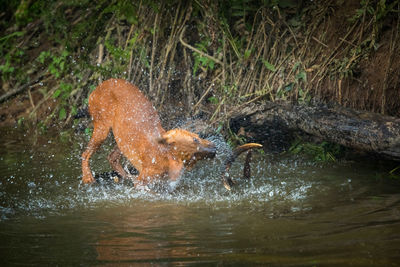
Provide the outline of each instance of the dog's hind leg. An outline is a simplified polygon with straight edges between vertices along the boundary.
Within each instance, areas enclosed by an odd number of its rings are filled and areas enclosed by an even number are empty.
[[[108,160],[113,170],[117,171],[119,175],[123,177],[124,178],[129,178],[132,176],[126,172],[122,166],[120,162],[121,156],[122,158],[122,153],[116,144],[115,146],[111,152],[108,156]]]

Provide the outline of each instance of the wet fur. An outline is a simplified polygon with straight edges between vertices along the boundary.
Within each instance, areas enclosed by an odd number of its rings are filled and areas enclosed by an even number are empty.
[[[89,98],[89,112],[93,119],[94,129],[86,150],[82,153],[82,182],[87,184],[95,181],[89,165],[91,155],[96,152],[108,135],[109,131],[113,131],[114,138],[117,144],[108,157],[109,162],[114,170],[124,177],[129,177],[120,164],[120,159],[123,154],[139,172],[137,179],[138,184],[144,185],[153,180],[165,178],[175,181],[180,177],[184,168],[190,168],[200,159],[214,156],[216,151],[214,144],[209,141],[202,139],[196,134],[182,129],[164,130],[160,122],[158,114],[148,99],[138,88],[127,81],[119,79],[110,79],[99,85],[91,94]]]

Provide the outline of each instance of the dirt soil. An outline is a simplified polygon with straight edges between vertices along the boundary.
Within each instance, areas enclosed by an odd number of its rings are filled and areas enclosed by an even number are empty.
[[[339,77],[334,74],[326,78],[319,84],[315,84],[314,90],[317,97],[325,102],[335,102],[345,107],[379,113],[396,117],[400,117],[400,34],[396,32],[398,20],[398,15],[394,14],[383,21],[382,30],[377,38],[376,48],[367,57],[364,55],[354,60],[357,64],[352,67],[352,74],[347,77]],[[338,46],[339,48],[333,58],[343,62],[346,56],[345,49],[349,50],[355,47],[354,43],[373,35],[373,28],[368,23],[357,25],[347,37],[346,39],[343,38],[348,32],[351,27],[351,18],[354,14],[356,9],[360,8],[360,2],[352,0],[350,1],[336,1],[336,4],[332,5],[332,11],[329,16],[322,24],[317,36],[325,36],[324,43],[328,46],[323,52],[322,61],[324,57],[328,57]],[[365,46],[361,48],[367,50]],[[393,43],[395,47],[391,47]]]
[[[15,126],[23,122],[28,119],[33,120],[33,123],[46,119],[46,117],[52,113],[56,105],[56,100],[50,98],[42,103],[40,103],[43,99],[43,95],[37,90],[33,90],[31,93],[31,99],[29,96],[29,92],[27,91],[1,104],[0,109],[0,127],[11,126]],[[33,113],[32,112],[36,107],[37,111]],[[38,103],[41,105],[37,107]]]

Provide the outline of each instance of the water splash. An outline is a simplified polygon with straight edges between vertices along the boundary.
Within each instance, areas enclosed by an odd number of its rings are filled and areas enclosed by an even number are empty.
[[[172,192],[168,183],[158,183],[150,186],[150,191],[135,189],[130,183],[109,183],[89,185],[82,185],[77,174],[70,176],[61,172],[48,174],[40,179],[31,179],[27,180],[12,178],[20,190],[12,197],[8,197],[7,205],[0,207],[4,219],[12,216],[16,213],[22,213],[38,217],[71,212],[77,209],[91,209],[112,207],[118,205],[128,206],[135,202],[167,202],[182,205],[208,206],[212,208],[228,207],[251,204],[253,209],[263,207],[271,202],[281,201],[292,202],[293,205],[306,196],[313,183],[301,182],[299,187],[295,181],[275,182],[276,178],[268,175],[269,166],[265,161],[258,159],[253,167],[255,175],[251,180],[247,181],[241,179],[236,173],[241,173],[241,161],[231,169],[232,177],[238,182],[232,191],[227,191],[223,186],[219,177],[220,171],[220,165],[217,161],[209,160],[202,162],[192,171],[185,173]]]
[[[0,211],[2,215],[1,219],[11,218],[18,214],[40,217],[55,214],[63,214],[80,210],[91,210],[119,206],[131,206],[138,202],[149,203],[167,202],[177,205],[206,206],[213,209],[224,207],[247,206],[251,209],[269,210],[283,209],[292,211],[308,209],[304,203],[311,201],[315,195],[323,193],[330,194],[329,190],[323,191],[324,185],[320,180],[319,175],[321,171],[318,166],[310,162],[290,158],[284,159],[254,153],[252,165],[252,177],[249,181],[241,178],[243,171],[243,157],[239,158],[233,165],[229,172],[233,180],[237,182],[232,191],[228,191],[222,186],[221,175],[224,160],[232,153],[231,149],[221,136],[212,135],[205,138],[217,144],[217,155],[215,159],[200,161],[193,170],[185,172],[172,191],[169,183],[159,183],[150,186],[150,192],[145,190],[138,190],[128,183],[117,184],[113,183],[86,186],[81,184],[81,176],[80,156],[82,149],[82,142],[75,142],[73,146],[61,146],[56,142],[46,142],[38,147],[16,147],[15,151],[8,150],[8,154],[1,155],[0,171],[6,179],[0,180]],[[92,169],[98,173],[109,170],[109,165],[106,159],[107,149],[107,143],[103,148],[102,152],[96,153],[92,162]],[[344,190],[350,190],[348,185],[349,175],[338,183]]]

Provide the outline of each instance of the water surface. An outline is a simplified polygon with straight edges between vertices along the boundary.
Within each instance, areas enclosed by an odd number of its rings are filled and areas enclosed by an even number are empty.
[[[243,158],[239,159],[231,169],[231,174],[238,184],[231,192],[226,191],[219,178],[220,161],[216,160],[204,161],[193,170],[185,174],[174,192],[150,193],[136,190],[127,184],[85,186],[80,183],[80,156],[87,142],[83,136],[66,138],[39,135],[7,129],[0,129],[0,265],[110,265],[173,264],[180,265],[203,264],[239,264],[333,266],[400,266],[400,181],[388,177],[388,172],[394,167],[383,162],[369,160],[328,163],[317,163],[291,155],[274,156],[255,153],[252,165],[253,178],[249,181],[240,180]],[[98,173],[110,170],[106,158],[112,144],[108,144],[92,159],[92,169]]]

